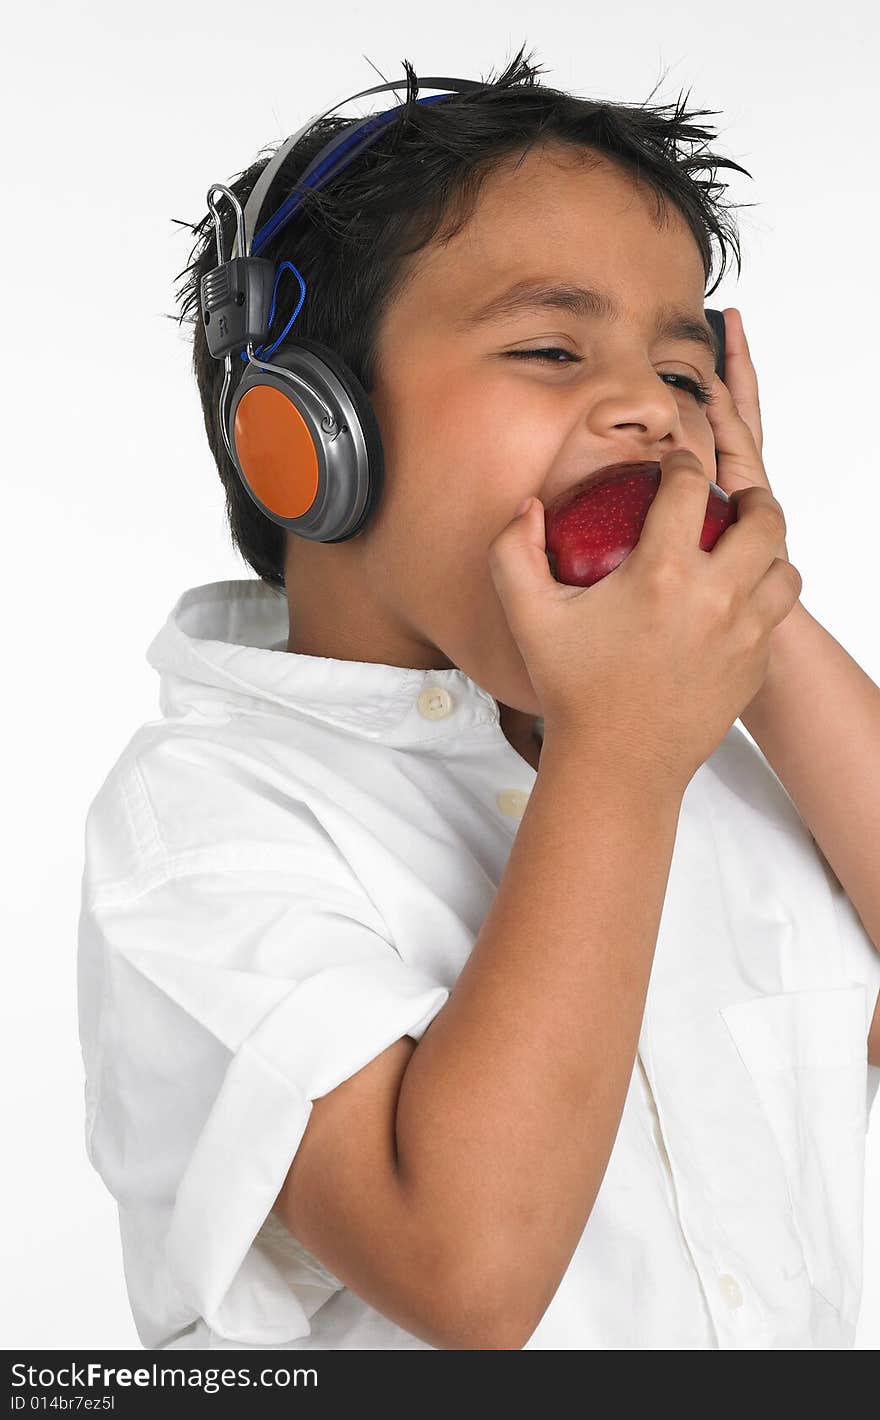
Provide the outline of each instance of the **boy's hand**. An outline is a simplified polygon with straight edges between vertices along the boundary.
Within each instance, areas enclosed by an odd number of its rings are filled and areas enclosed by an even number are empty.
[[[712,399],[705,407],[714,435],[717,453],[717,471],[715,481],[729,496],[749,486],[761,486],[772,492],[762,458],[763,437],[757,376],[751,360],[740,312],[735,308],[726,308],[724,312],[726,345],[725,360],[726,382],[714,375],[712,385]],[[789,562],[787,546],[782,540],[777,555]]]

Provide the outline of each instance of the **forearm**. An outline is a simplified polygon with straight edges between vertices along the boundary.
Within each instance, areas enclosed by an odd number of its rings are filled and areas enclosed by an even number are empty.
[[[773,635],[771,668],[761,690],[739,718],[781,781],[858,914],[870,939],[880,951],[880,689],[819,622],[799,603]]]
[[[400,1177],[416,1208],[459,1252],[463,1284],[480,1285],[484,1296],[510,1299],[517,1329],[527,1336],[549,1304],[581,1235],[607,1167],[632,1073],[683,795],[650,772],[638,770],[599,728],[593,740],[557,738],[546,728],[540,770],[495,898],[453,993],[416,1050],[402,1080],[396,1122]]]

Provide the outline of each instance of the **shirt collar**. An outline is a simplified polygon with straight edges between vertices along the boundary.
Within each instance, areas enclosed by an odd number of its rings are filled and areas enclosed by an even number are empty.
[[[179,716],[193,710],[204,712],[231,701],[250,709],[260,702],[297,712],[367,738],[405,746],[456,735],[483,724],[500,725],[499,705],[495,698],[459,669],[428,670],[286,652],[289,619],[287,595],[258,579],[215,581],[182,592],[146,652],[146,660],[160,674],[160,701],[163,714]]]

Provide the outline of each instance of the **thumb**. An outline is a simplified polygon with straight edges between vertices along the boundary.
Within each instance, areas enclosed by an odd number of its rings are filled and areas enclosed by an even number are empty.
[[[542,590],[559,586],[551,572],[546,553],[544,506],[537,497],[528,499],[525,511],[521,510],[490,544],[488,556],[490,570],[495,587],[515,634],[514,621],[518,624],[534,609],[536,595]]]

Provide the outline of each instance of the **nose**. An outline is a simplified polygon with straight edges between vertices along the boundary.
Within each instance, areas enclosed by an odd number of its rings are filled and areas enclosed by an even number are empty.
[[[674,386],[665,382],[651,365],[635,361],[618,362],[613,370],[593,381],[587,419],[588,428],[598,438],[606,437],[612,431],[622,430],[639,434],[648,444],[659,445],[665,439],[678,440],[681,436],[681,399],[688,397],[677,392]]]

